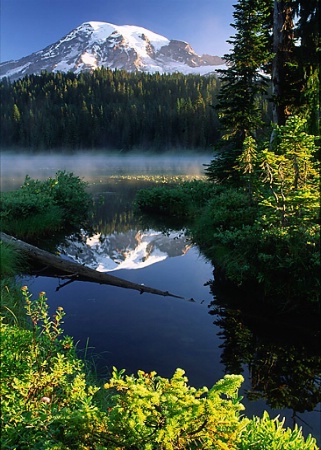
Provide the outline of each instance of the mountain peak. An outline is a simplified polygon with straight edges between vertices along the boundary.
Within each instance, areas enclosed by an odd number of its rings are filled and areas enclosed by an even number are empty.
[[[170,40],[145,28],[133,25],[117,25],[106,22],[90,21],[82,24],[55,43],[48,46],[44,49],[15,61],[11,61],[0,64],[0,77],[6,76],[14,80],[30,74],[38,74],[44,70],[51,72],[71,72],[91,71],[99,67],[107,67],[113,69],[123,69],[129,71],[135,71],[169,73],[177,72],[202,74],[215,71],[218,65],[224,64],[223,60],[217,56],[205,55],[201,56],[197,54],[187,42],[176,40]]]

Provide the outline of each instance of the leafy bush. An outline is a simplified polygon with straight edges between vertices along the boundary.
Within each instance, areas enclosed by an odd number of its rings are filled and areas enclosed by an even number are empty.
[[[296,424],[293,430],[284,428],[284,419],[280,420],[278,417],[273,419],[270,418],[266,410],[263,414],[263,418],[254,417],[247,425],[242,434],[239,446],[238,445],[239,450],[272,450],[308,450],[317,449],[317,447],[314,439],[309,435],[305,441],[300,430]]]
[[[61,228],[62,220],[62,210],[55,204],[47,193],[31,193],[21,190],[1,194],[2,198],[0,214],[3,232],[23,238],[27,238],[42,233],[47,230],[49,232],[55,231]]]
[[[102,415],[93,404],[93,396],[98,388],[86,385],[85,375],[83,371],[83,364],[76,357],[72,341],[69,337],[59,338],[62,333],[60,326],[64,315],[62,308],[58,308],[54,317],[50,319],[44,291],[40,293],[38,300],[32,301],[26,286],[23,290],[26,303],[27,315],[31,318],[32,330],[27,330],[2,324],[1,331],[1,341],[3,346],[1,372],[2,413],[1,418],[1,448],[6,449],[16,448],[23,449],[37,448],[41,449],[64,448],[91,449],[95,438],[95,433],[100,431],[103,425]]]
[[[135,199],[135,206],[142,212],[160,215],[184,217],[192,217],[198,213],[199,209],[205,205],[211,197],[221,191],[221,187],[212,183],[199,180],[193,180],[180,183],[174,186],[159,186],[152,188],[139,190]]]
[[[211,239],[211,232],[217,230],[229,230],[253,224],[255,220],[257,212],[256,207],[251,205],[247,194],[241,189],[234,189],[230,188],[223,191],[214,197],[209,199],[202,211],[202,214],[198,215],[193,231],[196,237],[197,236]]]
[[[187,380],[182,369],[177,369],[173,376],[170,380],[157,376],[154,371],[149,374],[139,371],[137,377],[123,375],[124,371],[118,371],[114,368],[112,379],[104,387],[117,390],[112,399],[112,408],[108,416],[109,428],[113,435],[119,442],[121,448],[138,448],[142,450],[151,450],[157,448],[167,450],[200,448],[204,449],[217,448],[236,449],[240,432],[246,423],[245,419],[240,420],[239,411],[245,408],[240,404],[237,392],[243,378],[237,375],[227,375],[209,390],[205,387],[198,390],[187,385]]]
[[[148,189],[138,191],[135,201],[136,207],[140,209],[143,212],[161,215],[176,216],[188,216],[188,206],[189,200],[187,195],[178,187],[155,187]]]
[[[118,371],[114,368],[112,377],[102,390],[87,381],[83,364],[76,356],[72,338],[62,336],[63,310],[60,306],[53,317],[49,316],[46,295],[42,291],[36,300],[32,300],[26,286],[22,288],[27,315],[30,320],[31,329],[22,329],[2,322],[1,331],[2,356],[1,389],[1,448],[5,450],[13,449],[72,450],[194,450],[199,449],[244,450],[250,448],[264,450],[317,450],[315,439],[310,436],[305,440],[297,427],[293,430],[283,428],[283,422],[276,419],[271,420],[265,412],[264,417],[250,420],[240,414],[244,408],[238,396],[238,390],[243,379],[241,375],[227,375],[211,388],[196,389],[189,386],[183,370],[178,368],[171,379],[162,378],[154,372],[146,373],[139,371],[137,375],[124,376],[124,370]]]
[[[58,171],[55,177],[44,181],[34,180],[27,175],[23,184],[19,190],[2,194],[2,200],[0,210],[0,215],[2,226],[2,230],[7,233],[21,238],[26,239],[41,235],[46,235],[67,227],[74,227],[84,223],[88,217],[91,203],[90,197],[86,190],[86,183],[80,180],[80,178],[64,171]]]
[[[34,195],[49,196],[53,204],[58,206],[62,210],[64,225],[73,226],[83,222],[88,217],[88,213],[91,203],[90,195],[86,191],[86,183],[72,173],[68,173],[65,171],[58,171],[54,178],[50,178],[42,182],[38,180],[32,180],[28,175],[26,178],[24,183],[21,188],[23,192],[29,195]]]

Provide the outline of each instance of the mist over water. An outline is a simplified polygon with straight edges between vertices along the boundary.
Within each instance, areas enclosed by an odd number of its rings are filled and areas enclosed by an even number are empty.
[[[1,151],[1,190],[6,191],[18,188],[24,181],[26,175],[40,180],[55,176],[57,170],[65,170],[74,174],[89,182],[95,182],[101,177],[129,175],[160,175],[164,174],[171,175],[185,175],[199,177],[204,175],[204,164],[208,164],[212,158],[211,153],[185,153],[181,151],[155,154],[135,153],[125,154],[118,152],[82,152],[69,154],[51,153],[30,154]]]

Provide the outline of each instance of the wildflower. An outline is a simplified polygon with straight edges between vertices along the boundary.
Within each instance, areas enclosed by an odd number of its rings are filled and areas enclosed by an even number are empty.
[[[21,286],[21,290],[24,292],[28,290],[28,287],[27,286],[23,286],[22,288]]]
[[[49,397],[43,396],[45,397],[42,397],[40,401],[44,403],[45,403],[49,404],[51,401]]]

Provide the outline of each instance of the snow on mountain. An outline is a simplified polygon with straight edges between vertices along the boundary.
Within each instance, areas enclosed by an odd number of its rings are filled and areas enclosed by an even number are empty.
[[[168,235],[158,231],[150,230],[147,232],[131,230],[125,233],[116,233],[106,236],[99,234],[86,238],[81,242],[70,239],[66,247],[60,248],[60,250],[66,257],[86,266],[102,272],[107,272],[122,269],[139,269],[164,260],[169,257],[174,257],[183,255],[189,250],[190,246],[182,232],[173,232]]]
[[[44,70],[51,72],[66,72],[70,71],[77,73],[84,71],[91,71],[100,67],[107,67],[113,69],[123,69],[129,71],[140,71],[152,73],[156,72],[163,73],[181,72],[186,74],[193,73],[205,74],[214,72],[224,61],[218,56],[205,55],[199,56],[186,41],[170,40],[165,37],[139,26],[127,25],[119,26],[104,22],[85,22],[57,42],[39,51],[15,61],[9,61],[0,64],[0,77],[7,77],[14,81],[26,75],[37,74]]]

